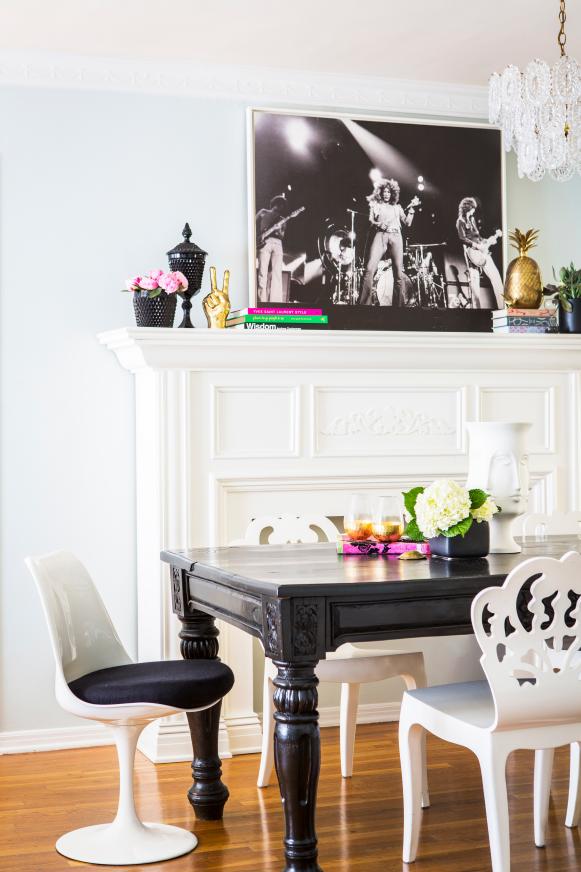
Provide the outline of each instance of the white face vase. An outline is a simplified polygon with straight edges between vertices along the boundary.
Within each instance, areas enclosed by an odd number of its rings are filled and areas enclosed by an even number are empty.
[[[510,533],[510,527],[515,517],[525,513],[528,505],[529,483],[528,456],[526,446],[526,438],[531,423],[505,423],[479,422],[467,424],[470,439],[469,452],[469,467],[467,485],[470,488],[478,487],[490,493],[501,510],[501,514],[495,516],[491,525],[491,552],[514,553],[521,550]]]

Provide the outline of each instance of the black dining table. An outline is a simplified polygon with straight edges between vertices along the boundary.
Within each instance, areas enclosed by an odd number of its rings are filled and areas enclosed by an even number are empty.
[[[186,659],[216,659],[219,653],[217,618],[261,639],[265,653],[277,666],[274,695],[275,715],[275,760],[285,819],[285,872],[319,872],[315,816],[320,759],[316,664],[344,643],[472,633],[470,611],[472,599],[485,587],[501,585],[512,568],[526,558],[541,555],[560,557],[569,550],[580,550],[581,541],[576,535],[524,542],[520,554],[491,554],[486,558],[448,560],[434,557],[415,561],[375,555],[338,555],[334,544],[263,545],[162,551],[161,559],[171,565],[172,606],[181,623],[181,654]],[[220,819],[229,793],[221,778],[218,739],[220,703],[208,710],[188,715],[194,751],[193,770],[194,782],[187,794],[198,818],[209,820]]]

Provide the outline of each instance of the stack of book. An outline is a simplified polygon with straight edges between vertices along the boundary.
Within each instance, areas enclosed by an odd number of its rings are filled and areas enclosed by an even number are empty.
[[[290,307],[281,308],[271,307],[262,307],[233,310],[229,313],[226,323],[227,328],[254,330],[298,329],[328,324],[328,316],[323,314],[321,309]]]
[[[493,311],[492,315],[493,321],[493,333],[556,333],[558,329],[558,322],[555,308],[522,309],[516,308],[505,308],[505,309]]]
[[[428,542],[416,543],[408,541],[398,540],[400,541],[383,543],[371,539],[359,541],[352,540],[345,534],[340,534],[337,539],[337,553],[343,555],[372,555],[377,554],[384,555],[399,556],[408,551],[416,551],[425,556],[430,556],[430,547]]]

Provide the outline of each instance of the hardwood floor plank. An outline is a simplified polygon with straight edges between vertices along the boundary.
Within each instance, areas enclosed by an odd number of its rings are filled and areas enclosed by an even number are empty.
[[[478,763],[470,752],[430,737],[428,743],[431,808],[424,811],[418,861],[411,867],[401,862],[402,816],[401,786],[397,743],[397,724],[361,726],[358,730],[354,777],[348,780],[341,779],[337,729],[322,730],[323,757],[318,806],[318,831],[321,863],[325,872],[480,872],[490,872],[487,832]],[[116,808],[117,772],[114,747],[95,748],[0,757],[0,871],[5,872],[67,872],[80,869],[99,870],[105,868],[72,862],[54,852],[54,841],[68,829],[110,821]],[[223,822],[195,821],[185,795],[190,775],[188,763],[155,766],[138,753],[136,764],[136,794],[138,809],[143,818],[195,829],[200,845],[193,854],[164,863],[120,868],[149,872],[280,872],[282,861],[282,814],[277,783],[260,792],[255,786],[259,756],[251,755],[224,761],[224,779],[232,792]],[[581,838],[578,830],[568,830],[564,825],[568,780],[568,750],[563,748],[556,753],[546,849],[538,850],[533,843],[532,793],[533,753],[519,752],[512,756],[507,769],[511,818],[512,872],[577,872],[581,867]]]

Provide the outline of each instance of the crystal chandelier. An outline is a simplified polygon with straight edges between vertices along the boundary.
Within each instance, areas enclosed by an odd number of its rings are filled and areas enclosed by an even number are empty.
[[[515,65],[508,66],[501,74],[493,73],[489,82],[489,119],[492,124],[501,125],[506,152],[513,148],[518,157],[518,175],[538,182],[548,172],[551,177],[559,181],[567,181],[577,172],[581,174],[581,69],[577,61],[567,55],[565,27],[566,15],[565,0],[560,0],[558,43],[561,56],[551,69],[544,61],[537,59],[530,61],[523,74]]]

